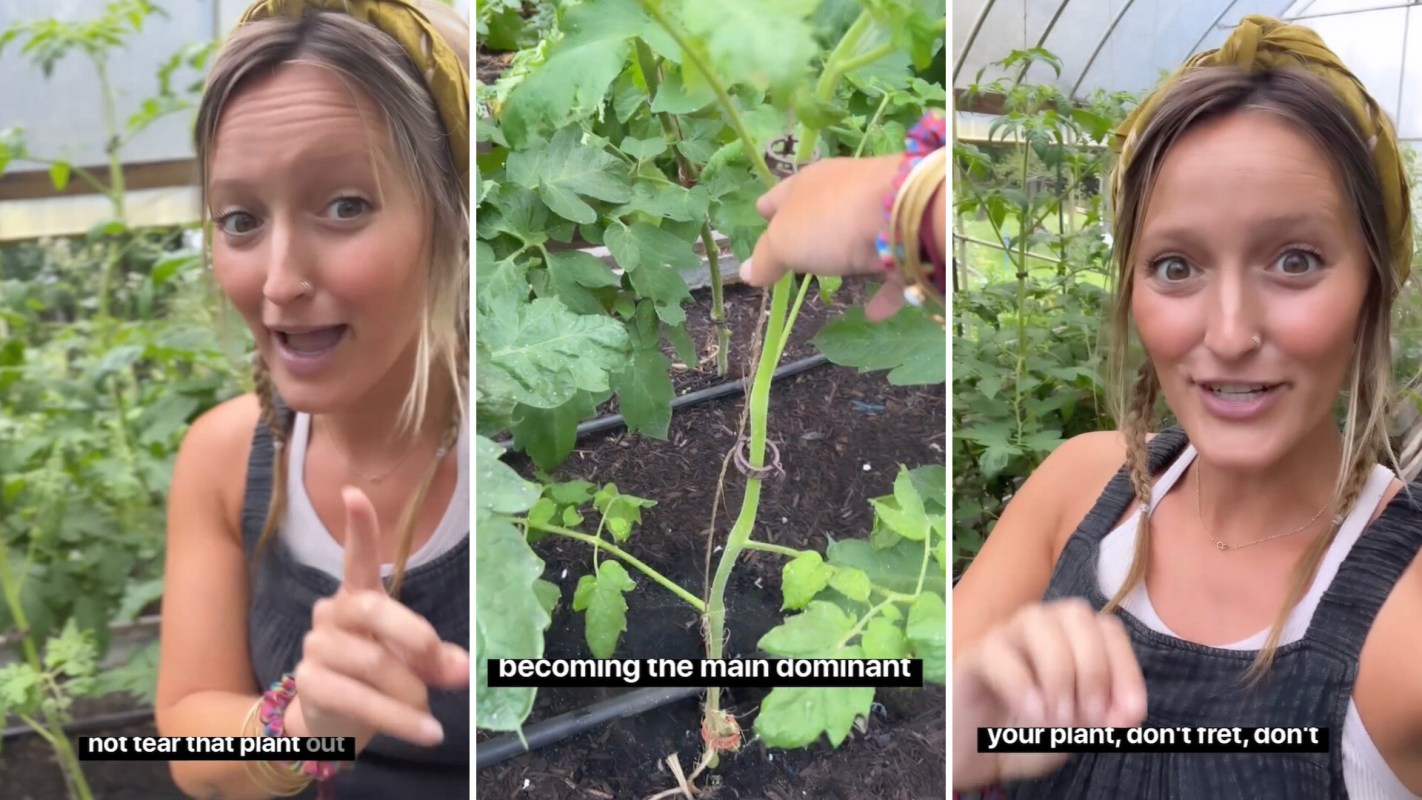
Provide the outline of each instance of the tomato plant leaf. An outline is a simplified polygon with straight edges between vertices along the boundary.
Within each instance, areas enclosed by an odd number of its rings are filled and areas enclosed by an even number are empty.
[[[627,335],[621,324],[607,317],[573,314],[556,298],[541,298],[523,304],[518,297],[506,295],[480,295],[479,332],[475,349],[480,391],[534,406],[553,408],[567,402],[577,390],[596,392],[609,389],[608,373],[621,368],[627,356]]]
[[[621,286],[621,278],[613,272],[605,262],[586,252],[573,250],[569,251],[548,251],[546,259],[546,264],[554,289],[569,310],[579,314],[603,314],[605,309],[603,303],[591,290],[616,288]]]
[[[811,61],[819,51],[808,17],[819,6],[819,0],[779,0],[773,4],[754,0],[725,0],[715,3],[688,0],[682,4],[682,20],[692,34],[703,41],[715,72],[729,83],[745,83],[762,89],[792,86],[804,77]]]
[[[700,260],[693,251],[691,243],[645,222],[639,222],[629,227],[620,223],[612,224],[605,233],[607,245],[618,262],[627,272],[638,295],[655,302],[657,314],[668,325],[681,325],[685,320],[685,312],[680,305],[692,298],[680,270],[700,265]]]
[[[608,558],[600,564],[596,575],[585,575],[581,577],[575,591],[572,606],[574,611],[585,611],[585,637],[590,650],[596,658],[611,658],[621,635],[626,629],[626,618],[627,606],[623,595],[635,589],[636,585],[620,562]]]
[[[530,456],[541,469],[553,471],[575,448],[577,425],[595,414],[596,406],[589,393],[580,391],[564,403],[549,409],[521,404],[515,407],[512,417],[511,430],[515,444]]]
[[[523,186],[533,188],[551,211],[567,220],[585,224],[594,223],[599,215],[583,197],[617,203],[625,202],[631,195],[625,164],[603,149],[582,143],[582,129],[575,125],[560,129],[547,143],[511,153],[506,166],[508,180]]]
[[[671,403],[674,398],[674,389],[670,375],[670,361],[656,346],[638,348],[633,354],[626,368],[613,376],[612,385],[618,396],[618,409],[624,418],[629,432],[638,432],[657,439],[667,439],[671,415]]]
[[[639,212],[653,218],[687,222],[695,221],[699,223],[705,219],[708,213],[709,199],[704,188],[699,186],[689,189],[674,183],[664,182],[656,183],[640,182],[633,187],[632,196],[628,203],[611,211],[610,216],[620,217]]]
[[[513,147],[523,147],[537,137],[572,121],[592,115],[603,103],[613,82],[624,69],[633,40],[640,36],[662,52],[675,48],[669,37],[648,18],[635,0],[590,0],[568,9],[560,24],[564,37],[550,47],[546,60],[534,69],[512,90],[500,109],[499,123]]]
[[[904,538],[920,542],[929,534],[929,522],[924,510],[923,502],[916,489],[909,471],[901,468],[894,485],[894,495],[890,498],[878,498],[871,500],[876,515],[886,523],[893,532]]]
[[[488,660],[492,658],[540,658],[544,647],[543,632],[552,620],[535,585],[545,567],[510,520],[500,515],[491,515],[479,520],[476,542],[476,657],[477,661],[476,696],[478,726],[492,730],[517,730],[531,710],[536,690],[532,688],[488,687]],[[480,505],[502,507],[519,504],[485,499],[490,495],[502,495],[481,481],[476,496]],[[498,446],[480,438],[480,450]]]
[[[867,575],[861,570],[852,567],[836,569],[831,567],[833,574],[829,581],[829,586],[852,600],[866,604],[870,598],[871,584]]]
[[[781,609],[804,609],[812,599],[828,586],[835,569],[824,563],[819,552],[810,551],[803,553],[786,563],[782,571],[782,589],[784,600]]]
[[[922,543],[903,540],[891,547],[876,548],[866,539],[849,539],[832,542],[826,550],[826,561],[838,567],[852,567],[864,570],[873,584],[889,590],[907,594],[915,594],[924,555]],[[946,575],[931,569],[924,576],[924,591],[945,592]]]
[[[503,448],[483,436],[476,436],[475,442],[476,480],[479,490],[475,498],[476,519],[482,519],[500,514],[508,515],[521,513],[532,507],[539,497],[539,490],[502,462]]]
[[[942,596],[934,592],[925,592],[916,599],[909,610],[906,635],[915,656],[924,660],[924,680],[941,684],[945,683],[946,667],[946,606]]]
[[[760,649],[777,656],[797,658],[820,658],[835,657],[837,643],[848,635],[855,622],[841,607],[826,601],[812,601],[804,612],[787,618],[784,622],[763,635],[756,646]]]
[[[866,658],[877,659],[891,659],[908,657],[909,652],[907,642],[902,629],[891,621],[881,616],[875,616],[867,625],[861,637],[861,643]]]
[[[908,306],[889,319],[879,323],[871,323],[866,320],[862,308],[850,309],[843,318],[826,324],[813,339],[814,344],[834,363],[858,368],[863,372],[889,369],[887,379],[893,385],[918,385],[944,383],[947,376],[947,337],[943,327],[917,309]]]
[[[811,745],[824,733],[833,747],[838,747],[848,735],[857,717],[870,715],[875,690],[871,687],[850,688],[826,687],[776,687],[764,699],[754,725],[757,734],[767,746],[775,748],[796,748]]]

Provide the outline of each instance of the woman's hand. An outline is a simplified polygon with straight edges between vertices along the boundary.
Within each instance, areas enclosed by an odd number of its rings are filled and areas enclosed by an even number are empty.
[[[882,271],[874,240],[885,226],[882,203],[891,190],[901,159],[900,155],[859,158],[834,158],[812,163],[760,197],[756,210],[771,223],[759,240],[751,258],[741,265],[741,279],[752,286],[762,287],[774,284],[787,271],[829,276],[883,275],[886,282],[866,306],[867,318],[876,321],[890,317],[904,304],[902,279]]]
[[[343,584],[335,596],[318,601],[313,608],[313,625],[304,642],[303,658],[294,671],[298,695],[287,713],[289,735],[355,738],[362,749],[376,733],[431,747],[443,740],[443,731],[428,709],[428,686],[456,689],[468,686],[470,662],[466,649],[441,641],[430,622],[389,596],[381,583],[378,549],[378,520],[369,499],[356,488],[343,490],[347,519]]]
[[[1082,599],[1074,598],[1025,607],[954,661],[953,715],[955,730],[954,787],[980,786],[994,781],[1038,777],[1056,770],[1070,757],[1067,753],[977,754],[977,727],[1134,727],[1144,720],[1147,708],[1145,683],[1124,625],[1113,615],[1100,615]]]

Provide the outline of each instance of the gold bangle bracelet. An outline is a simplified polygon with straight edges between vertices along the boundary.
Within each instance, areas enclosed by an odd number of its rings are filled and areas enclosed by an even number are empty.
[[[269,761],[246,761],[244,765],[244,770],[249,780],[262,791],[277,797],[289,797],[301,793],[311,782],[312,778],[287,770],[282,770]],[[245,717],[239,731],[239,736],[248,737],[253,720],[257,718],[262,701],[259,697]],[[250,736],[262,737],[261,730],[259,726]]]
[[[917,305],[930,300],[941,305],[944,299],[928,279],[928,271],[923,263],[918,243],[923,218],[933,198],[942,187],[946,177],[946,148],[940,148],[922,159],[907,176],[893,203],[890,216],[890,234],[903,248],[903,257],[896,262],[908,292],[917,292]],[[943,322],[941,317],[935,316],[936,321]]]

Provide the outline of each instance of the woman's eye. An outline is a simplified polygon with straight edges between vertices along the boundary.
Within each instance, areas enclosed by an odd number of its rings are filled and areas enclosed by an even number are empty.
[[[253,216],[245,212],[238,212],[227,213],[216,221],[223,232],[232,235],[242,235],[250,232],[257,227],[257,222]]]
[[[1177,282],[1185,280],[1192,276],[1193,271],[1190,265],[1183,259],[1177,256],[1167,256],[1156,261],[1151,265],[1156,278],[1168,282]]]
[[[1275,265],[1281,273],[1291,275],[1302,275],[1321,266],[1321,259],[1315,253],[1298,249],[1293,249],[1284,253],[1276,260]]]
[[[369,208],[369,203],[362,198],[354,197],[343,197],[332,201],[328,207],[329,213],[337,219],[348,220],[358,217]]]

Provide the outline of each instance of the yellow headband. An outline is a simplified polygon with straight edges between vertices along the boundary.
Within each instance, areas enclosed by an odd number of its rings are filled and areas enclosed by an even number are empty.
[[[397,41],[423,75],[439,110],[449,138],[449,147],[456,168],[467,184],[469,177],[469,76],[457,54],[412,0],[258,0],[244,14],[239,24],[275,16],[300,18],[310,9],[345,13],[355,19],[372,25]]]
[[[1138,133],[1153,115],[1165,90],[1191,69],[1229,65],[1253,72],[1290,67],[1301,68],[1324,81],[1347,106],[1372,147],[1372,157],[1379,176],[1386,215],[1386,230],[1391,244],[1393,267],[1400,285],[1409,276],[1412,253],[1410,198],[1396,137],[1385,114],[1361,84],[1312,29],[1253,14],[1244,18],[1220,48],[1194,55],[1160,87],[1149,95],[1125,120],[1112,137],[1112,147],[1121,155],[1113,183],[1113,194],[1119,196],[1125,167],[1132,157]]]

